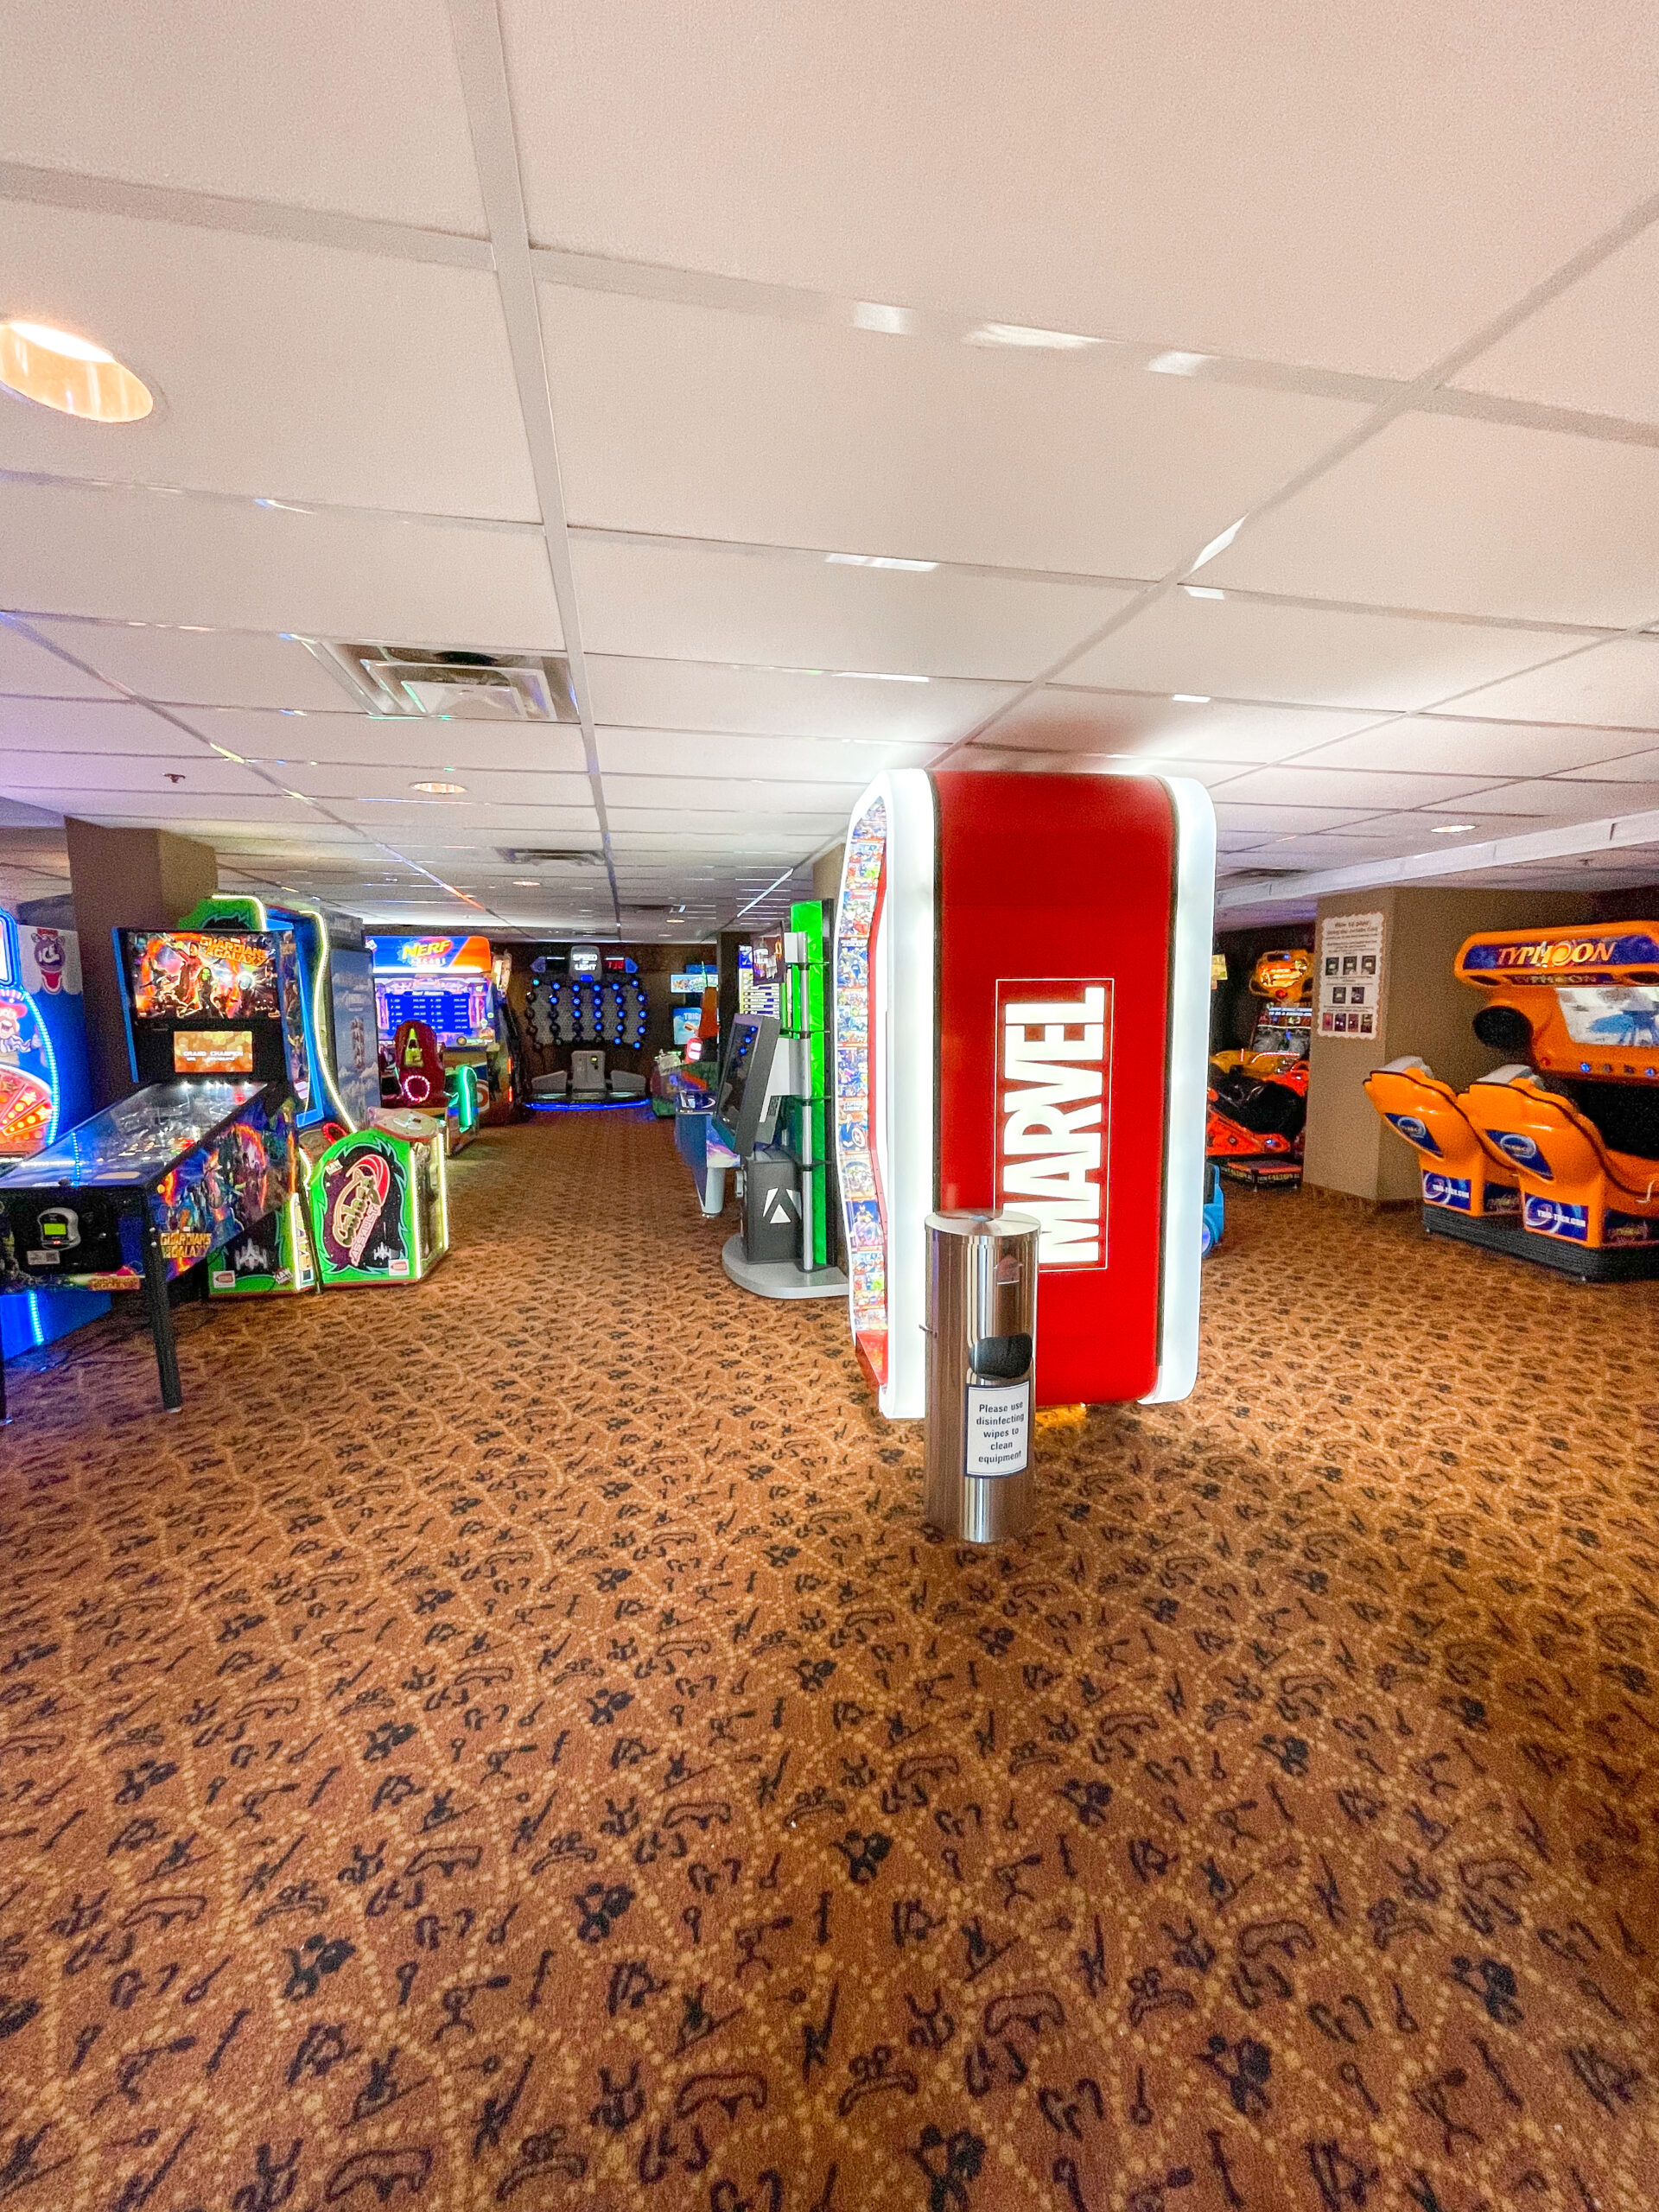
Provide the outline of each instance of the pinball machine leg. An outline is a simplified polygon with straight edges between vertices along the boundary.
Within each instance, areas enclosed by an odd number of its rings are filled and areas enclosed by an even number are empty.
[[[144,1268],[144,1296],[155,1348],[163,1408],[170,1413],[181,1410],[182,1401],[165,1263],[154,1224],[146,1217],[143,1224]]]

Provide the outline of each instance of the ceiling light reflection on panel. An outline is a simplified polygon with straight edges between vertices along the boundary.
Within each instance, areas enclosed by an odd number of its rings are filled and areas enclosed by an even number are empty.
[[[1096,347],[1103,342],[1101,339],[1086,334],[1003,322],[984,322],[968,333],[963,342],[976,346],[994,346],[1074,353]]]

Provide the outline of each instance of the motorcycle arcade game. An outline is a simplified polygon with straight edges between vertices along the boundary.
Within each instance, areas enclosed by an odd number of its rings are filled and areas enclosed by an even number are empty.
[[[296,1109],[310,1096],[297,957],[291,931],[117,931],[118,969],[123,984],[132,1071],[143,1089],[97,1114],[0,1179],[0,1207],[5,1217],[4,1267],[11,1287],[45,1287],[67,1284],[99,1292],[143,1288],[156,1355],[163,1405],[175,1412],[181,1403],[168,1284],[283,1208],[296,1186]]]
[[[1296,1188],[1301,1180],[1311,1034],[1313,955],[1305,948],[1263,952],[1255,963],[1247,988],[1262,1002],[1248,1051],[1217,1053],[1211,1061],[1205,1154],[1224,1176],[1255,1185]]]
[[[1476,934],[1460,948],[1453,972],[1487,995],[1472,1024],[1484,1046],[1516,1057],[1458,1094],[1414,1055],[1373,1071],[1364,1086],[1379,1114],[1420,1154],[1425,1230],[1530,1261],[1591,1282],[1659,1278],[1659,921]]]
[[[835,1138],[849,1263],[849,1316],[856,1355],[888,1418],[920,1418],[925,1410],[926,1217],[934,1209],[1022,1211],[1040,1220],[1035,1405],[1169,1401],[1186,1396],[1197,1375],[1204,1123],[1214,867],[1213,811],[1204,786],[1181,779],[896,771],[879,775],[852,810],[836,913],[834,978]]]

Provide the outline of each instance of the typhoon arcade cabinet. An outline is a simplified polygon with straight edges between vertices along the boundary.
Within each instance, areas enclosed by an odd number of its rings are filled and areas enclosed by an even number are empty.
[[[1420,1155],[1425,1230],[1550,1267],[1586,1281],[1659,1277],[1659,921],[1480,933],[1465,942],[1455,963],[1456,976],[1487,995],[1472,1024],[1481,1043],[1515,1059],[1457,1093],[1420,1058],[1407,1055],[1373,1072],[1364,1086],[1379,1114]]]
[[[1248,1051],[1217,1053],[1211,1062],[1205,1147],[1207,1158],[1230,1179],[1294,1189],[1301,1180],[1311,1032],[1313,955],[1305,947],[1264,952],[1256,962],[1247,988],[1262,1003]]]
[[[292,933],[124,930],[115,932],[133,1074],[143,1088],[89,1119],[0,1178],[0,1202],[7,1228],[6,1267],[14,1287],[144,1290],[165,1407],[176,1412],[181,1402],[167,1285],[283,1206],[294,1191],[296,1171],[296,1098],[309,1095],[297,955]]]
[[[1192,1389],[1197,1366],[1206,1045],[1214,862],[1213,812],[1203,786],[1183,779],[895,771],[877,777],[853,809],[836,914],[834,982],[835,1135],[851,1279],[850,1318],[856,1353],[889,1418],[924,1414],[926,1217],[931,1209],[1014,1209],[1040,1220],[1035,1404],[1178,1400]]]

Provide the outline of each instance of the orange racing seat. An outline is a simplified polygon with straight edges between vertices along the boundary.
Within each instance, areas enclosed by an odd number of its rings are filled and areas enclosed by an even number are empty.
[[[1363,1086],[1382,1118],[1418,1152],[1421,1168],[1423,1204],[1471,1217],[1519,1219],[1522,1201],[1516,1182],[1494,1172],[1493,1160],[1451,1086],[1436,1077],[1419,1057],[1404,1056],[1372,1072]]]
[[[1545,1088],[1531,1070],[1516,1066],[1502,1069],[1471,1085],[1459,1102],[1493,1160],[1508,1164],[1522,1191],[1524,1227],[1530,1231],[1592,1249],[1659,1243],[1659,1160],[1616,1151],[1608,1147],[1592,1122],[1567,1098]]]

